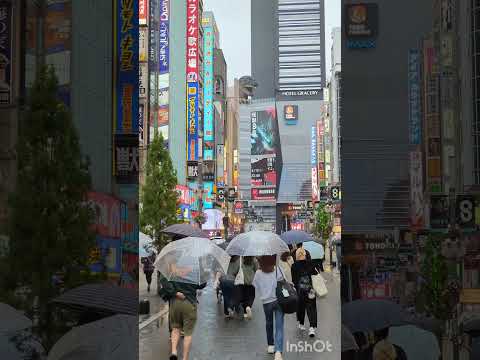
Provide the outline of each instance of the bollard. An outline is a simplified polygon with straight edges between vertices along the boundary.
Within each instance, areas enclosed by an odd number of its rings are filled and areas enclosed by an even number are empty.
[[[139,305],[139,314],[142,315],[146,315],[150,314],[150,303],[148,299],[145,299],[141,301]]]

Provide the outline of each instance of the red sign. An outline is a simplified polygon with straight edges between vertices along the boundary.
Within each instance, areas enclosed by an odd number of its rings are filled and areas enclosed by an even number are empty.
[[[178,185],[177,184],[176,189],[179,194],[180,195],[179,200],[182,205],[190,205],[191,203],[191,196],[189,187],[182,185]]]
[[[361,294],[362,299],[373,300],[383,300],[391,298],[391,290],[389,285],[387,282],[381,283],[369,282],[365,281],[361,281],[360,286],[361,290]]]
[[[187,22],[186,26],[187,32],[186,31],[187,45],[187,54],[186,58],[187,64],[186,63],[187,75],[187,82],[192,82],[194,83],[198,81],[199,69],[199,46],[198,42],[199,34],[199,0],[187,0]]]
[[[142,25],[147,25],[148,13],[148,4],[149,0],[139,0],[139,24]]]
[[[274,187],[269,187],[267,188],[252,188],[251,190],[251,194],[252,200],[275,200],[276,198],[276,188]]]
[[[111,196],[106,194],[95,192],[88,192],[88,200],[91,204],[96,214],[94,227],[97,234],[101,236],[116,238],[121,238],[121,201]]]

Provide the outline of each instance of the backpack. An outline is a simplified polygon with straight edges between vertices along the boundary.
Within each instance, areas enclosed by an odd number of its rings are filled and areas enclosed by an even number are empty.
[[[291,314],[297,312],[298,297],[297,293],[293,285],[285,280],[285,277],[282,272],[283,280],[277,280],[276,295],[278,304],[284,314]]]

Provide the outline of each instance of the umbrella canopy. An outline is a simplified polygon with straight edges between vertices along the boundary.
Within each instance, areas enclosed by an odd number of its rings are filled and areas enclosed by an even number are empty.
[[[193,226],[189,224],[174,224],[167,227],[161,231],[163,233],[171,236],[183,238],[186,237],[192,237],[207,238],[207,237],[202,230]]]
[[[405,351],[408,359],[438,360],[441,353],[437,338],[432,333],[412,325],[403,325],[405,326],[391,327],[389,333],[389,340],[390,342],[399,346]]]
[[[476,334],[480,333],[480,314],[479,314],[475,312],[464,312],[461,317],[460,319],[462,326],[463,332],[467,333],[468,334]]]
[[[101,314],[118,314],[137,315],[138,311],[138,294],[133,290],[105,284],[88,284],[70,290],[53,300],[53,303],[70,308],[75,311],[92,311]]]
[[[312,241],[308,241],[310,242],[305,242],[303,245],[304,249],[308,251],[310,253],[312,260],[315,259],[323,259],[325,254],[324,251],[324,247],[320,244],[316,242]]]
[[[32,321],[25,316],[19,311],[9,305],[4,303],[0,303],[0,333],[9,333],[18,331],[26,329],[32,327]]]
[[[308,242],[309,241],[314,241],[314,238],[309,234],[303,231],[294,230],[290,230],[281,234],[281,238],[289,245]]]
[[[227,248],[227,253],[231,255],[246,256],[278,255],[289,251],[287,244],[277,235],[271,232],[265,231],[252,231],[243,233],[235,237],[230,243]]]
[[[41,360],[45,354],[45,350],[38,340],[32,335],[31,331],[15,331],[10,333],[5,332],[0,334],[0,359],[17,360],[21,360],[34,358],[34,355],[38,355]],[[21,346],[19,348],[16,344],[20,342]]]
[[[406,324],[407,315],[399,305],[390,301],[382,300],[356,300],[342,305],[342,322],[353,332],[374,331],[393,326],[398,326]]]
[[[132,345],[132,339],[138,339],[138,320],[136,316],[122,315],[117,315],[74,328],[61,338],[53,347],[48,356],[48,360],[81,360],[85,359],[94,360],[105,360],[109,359],[132,360],[138,358],[138,348]]]
[[[153,240],[147,235],[141,232],[139,234],[139,253],[140,257],[146,257],[150,255],[145,248],[147,247],[148,248],[152,246],[153,242]]]
[[[359,349],[358,345],[353,335],[350,331],[346,326],[342,324],[341,335],[341,352],[352,351],[350,350],[355,350],[355,351]]]
[[[154,264],[156,268],[167,280],[195,284],[200,285],[205,283],[210,279],[212,274],[217,272],[226,273],[230,260],[230,256],[221,248],[207,238],[187,237],[168,244],[162,249]]]

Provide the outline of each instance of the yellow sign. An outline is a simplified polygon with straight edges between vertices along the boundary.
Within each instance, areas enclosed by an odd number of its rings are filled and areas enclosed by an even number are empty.
[[[462,289],[460,295],[460,302],[464,304],[480,304],[480,289]]]
[[[337,225],[336,224],[333,228],[333,232],[336,233],[341,233],[341,226]]]

